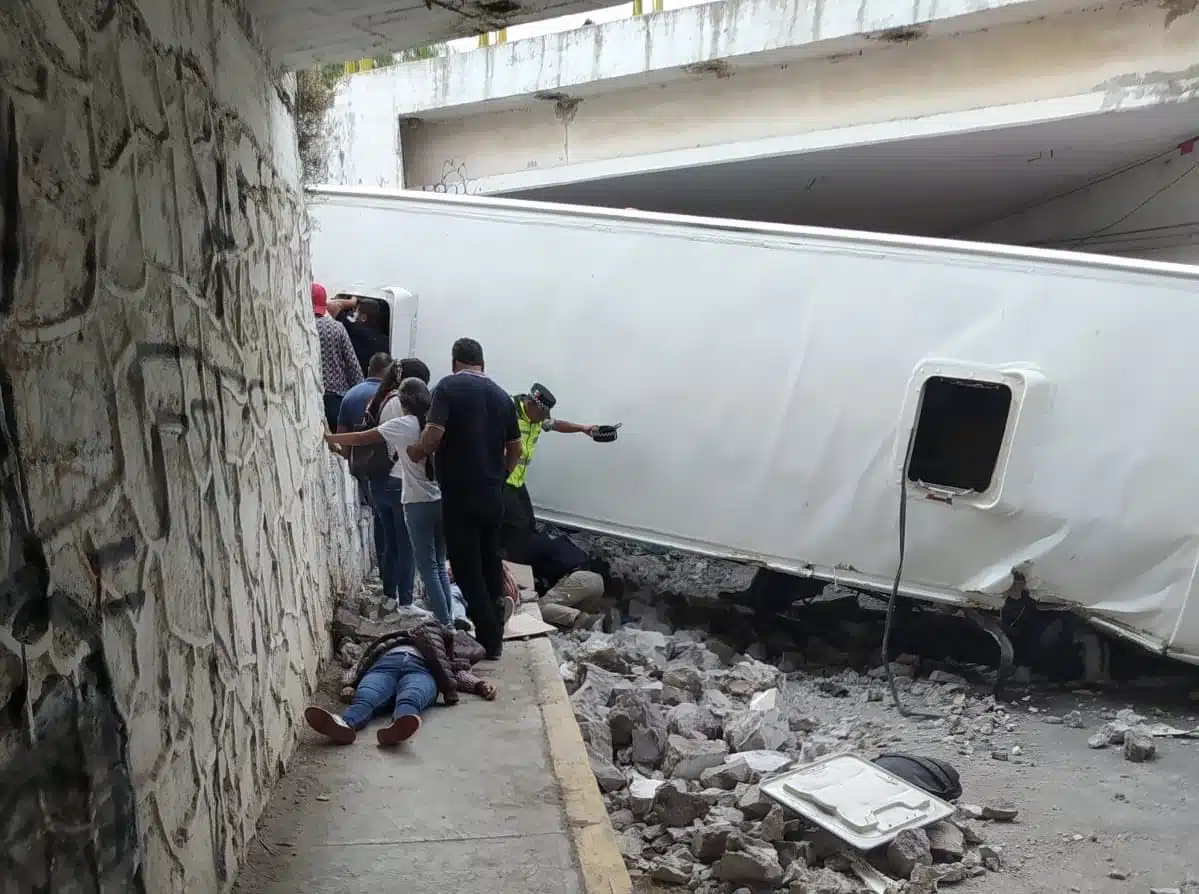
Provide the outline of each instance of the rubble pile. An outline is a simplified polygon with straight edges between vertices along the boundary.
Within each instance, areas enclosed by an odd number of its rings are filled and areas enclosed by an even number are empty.
[[[857,752],[870,759],[901,744],[910,751],[921,737],[971,754],[977,748],[1009,750],[1017,721],[989,695],[978,695],[960,678],[942,671],[917,680],[914,659],[902,658],[894,666],[906,700],[942,718],[904,726],[902,733],[884,717],[882,667],[863,674],[849,668],[782,671],[778,666],[732,650],[721,640],[690,629],[672,631],[649,606],[638,605],[640,620],[609,633],[578,631],[555,636],[555,647],[592,767],[631,875],[658,890],[678,889],[721,894],[848,894],[872,890],[917,894],[1003,868],[1003,848],[984,842],[984,825],[1012,820],[1017,812],[1011,805],[961,806],[953,819],[899,835],[889,846],[864,855],[786,811],[761,794],[760,781],[830,753]]]

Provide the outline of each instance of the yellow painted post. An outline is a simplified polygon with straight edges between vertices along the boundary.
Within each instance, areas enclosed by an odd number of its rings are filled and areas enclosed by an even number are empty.
[[[653,11],[657,13],[658,12],[664,12],[664,0],[653,0]]]
[[[642,15],[643,11],[643,4],[642,0],[633,0],[633,9],[632,13],[634,17],[638,17]]]
[[[498,32],[497,37],[497,44],[503,44],[507,42],[507,28],[505,27]]]
[[[478,44],[479,48],[484,48],[490,46],[490,33],[484,33],[479,35],[479,39]]]

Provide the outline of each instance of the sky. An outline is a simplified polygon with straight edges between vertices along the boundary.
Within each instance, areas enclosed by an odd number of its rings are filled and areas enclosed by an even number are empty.
[[[589,18],[595,25],[632,17],[633,4],[629,2],[620,5],[594,10],[588,13],[581,13],[514,26],[508,28],[508,42],[581,28]],[[471,37],[448,42],[451,52],[468,52],[478,48],[478,37]],[[664,5],[665,10],[670,10],[704,4],[713,0],[665,0]],[[643,7],[647,12],[652,9],[652,0],[644,0]]]

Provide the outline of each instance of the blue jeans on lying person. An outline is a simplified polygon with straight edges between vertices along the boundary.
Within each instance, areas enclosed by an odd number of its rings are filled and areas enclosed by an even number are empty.
[[[406,651],[391,650],[380,657],[366,674],[356,688],[353,702],[342,715],[346,724],[357,730],[363,729],[374,716],[391,708],[394,718],[410,715],[418,716],[436,701],[438,693],[436,682],[420,655]]]

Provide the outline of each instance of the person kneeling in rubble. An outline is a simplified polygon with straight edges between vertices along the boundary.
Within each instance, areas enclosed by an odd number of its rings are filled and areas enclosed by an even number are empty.
[[[613,610],[620,597],[620,584],[612,579],[607,562],[591,557],[566,536],[551,537],[539,531],[530,540],[529,555],[542,618],[547,623],[563,629],[603,629],[609,633],[613,625]]]
[[[489,701],[496,699],[497,687],[471,672],[470,667],[485,657],[485,649],[465,632],[450,630],[431,620],[413,628],[381,636],[368,645],[354,670],[351,683],[342,690],[342,700],[351,703],[340,717],[320,707],[310,706],[304,711],[305,720],[311,728],[337,744],[350,744],[376,714],[392,707],[392,722],[377,731],[378,745],[392,746],[411,738],[420,729],[422,712],[434,703],[439,693],[447,706],[457,704],[461,692],[473,693]]]

